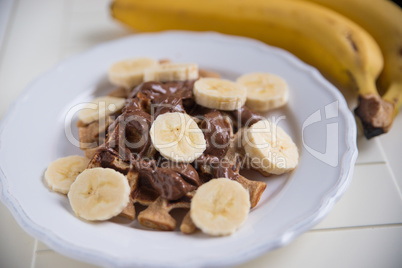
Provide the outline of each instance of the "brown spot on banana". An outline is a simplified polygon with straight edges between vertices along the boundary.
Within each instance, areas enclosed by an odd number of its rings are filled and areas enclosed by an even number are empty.
[[[358,47],[355,41],[353,40],[352,35],[350,32],[348,33],[347,33],[346,37],[354,51],[357,52],[359,51]]]

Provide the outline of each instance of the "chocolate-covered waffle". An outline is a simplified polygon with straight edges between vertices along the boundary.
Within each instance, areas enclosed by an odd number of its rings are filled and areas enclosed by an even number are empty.
[[[132,220],[137,219],[143,226],[159,230],[176,230],[177,222],[171,214],[172,209],[181,208],[189,210],[180,223],[180,230],[184,233],[192,233],[198,228],[210,234],[222,235],[229,234],[239,227],[244,218],[236,220],[239,224],[229,230],[216,230],[203,226],[203,222],[208,222],[204,216],[203,198],[198,195],[197,189],[214,189],[213,195],[222,202],[226,202],[225,197],[219,196],[219,190],[213,188],[209,182],[214,181],[218,187],[232,187],[243,190],[239,196],[247,197],[245,203],[235,196],[231,197],[231,204],[240,204],[242,215],[257,205],[266,187],[266,182],[248,180],[239,173],[250,153],[261,158],[261,152],[266,153],[264,146],[249,146],[247,138],[257,137],[261,140],[250,140],[251,144],[270,139],[253,132],[251,126],[269,122],[245,106],[247,91],[244,85],[218,78],[218,74],[201,70],[199,74],[200,79],[195,79],[196,64],[182,64],[160,63],[144,72],[143,80],[151,78],[159,81],[145,81],[133,88],[118,88],[105,97],[96,99],[99,115],[90,110],[82,113],[77,124],[79,128],[80,147],[90,159],[87,170],[96,169],[95,175],[103,169],[116,171],[124,175],[127,181],[121,188],[130,189],[129,197],[121,200],[108,215],[114,216],[118,207],[120,215]],[[84,184],[90,187],[85,195],[97,195],[93,200],[101,202],[109,183],[114,183],[106,178],[104,182],[98,182],[88,175]],[[210,212],[220,217],[231,217],[223,212],[221,203],[219,210]],[[136,214],[135,206],[136,202],[147,208]],[[280,170],[271,157],[268,162],[274,166],[267,170]],[[193,197],[197,202],[197,211],[191,209]],[[263,174],[267,174],[265,166],[255,167]],[[136,66],[135,75],[137,80],[142,77]],[[131,79],[128,72],[118,79]],[[212,199],[208,203],[209,209],[215,210]],[[118,191],[108,196],[108,203]],[[282,149],[276,149],[279,154]],[[270,143],[271,148],[276,145]],[[75,192],[72,197],[77,196]]]
[[[213,178],[226,177],[237,181],[250,191],[250,197],[252,208],[256,205],[267,184],[248,180],[239,174],[241,156],[238,134],[233,134],[232,120],[237,119],[215,109],[210,109],[197,105],[192,98],[193,81],[163,83],[157,82],[146,82],[136,88],[128,99],[122,113],[109,127],[107,141],[100,146],[89,164],[89,168],[97,167],[112,168],[126,175],[132,188],[131,197],[131,202],[123,212],[122,215],[133,219],[135,214],[133,203],[138,203],[149,207],[138,215],[139,222],[145,226],[162,230],[172,230],[176,228],[176,221],[168,214],[173,208],[189,208],[193,191],[202,184]],[[156,153],[150,141],[149,130],[151,126],[151,118],[172,111],[186,112],[196,118],[200,127],[204,133],[207,145],[205,152],[194,163],[176,163],[168,160]],[[247,113],[255,117],[257,117],[246,108],[242,108],[242,114]],[[153,117],[151,107],[155,109]],[[162,105],[161,104],[173,104],[172,106]],[[133,148],[132,144],[138,145]]]

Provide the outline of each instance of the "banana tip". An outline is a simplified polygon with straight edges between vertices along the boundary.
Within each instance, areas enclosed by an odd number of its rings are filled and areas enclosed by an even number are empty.
[[[354,112],[361,122],[363,127],[365,137],[369,139],[382,134],[388,132],[392,124],[394,116],[394,104],[386,101],[382,100],[380,96],[375,94],[369,94],[364,96],[360,95],[358,101],[358,105]]]

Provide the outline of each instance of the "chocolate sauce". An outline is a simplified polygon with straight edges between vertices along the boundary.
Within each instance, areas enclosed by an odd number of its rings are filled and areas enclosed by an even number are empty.
[[[151,141],[149,133],[151,125],[151,116],[139,108],[132,108],[135,106],[131,106],[130,109],[126,109],[109,128],[109,141],[105,145],[106,148],[110,148],[117,152],[121,159],[128,162],[131,154],[141,157],[145,155],[151,145]]]
[[[260,115],[251,111],[250,109],[245,106],[243,106],[239,109],[231,112],[231,115],[233,115],[237,123],[238,121],[241,125],[241,127],[249,127],[259,121],[263,119],[264,118]]]
[[[184,81],[182,82],[169,82],[165,83],[157,82],[146,82],[136,87],[133,91],[129,98],[140,98],[145,104],[146,109],[149,114],[154,115],[154,118],[161,114],[169,112],[185,112],[185,106],[190,106],[193,104],[192,93],[192,89],[195,81]]]
[[[128,164],[122,160],[116,160],[116,156],[118,156],[118,153],[113,150],[114,149],[104,147],[100,147],[102,148],[98,150],[101,152],[93,157],[97,158],[92,161],[96,163],[100,166],[104,168],[110,168],[120,172],[124,174],[125,176],[129,171],[129,164]]]
[[[133,170],[139,173],[140,180],[146,180],[161,197],[170,200],[175,200],[181,198],[188,192],[195,190],[202,183],[199,179],[197,171],[190,164],[180,163],[174,163],[170,162],[166,167],[158,167],[155,160],[146,161],[144,160],[132,160],[133,167],[132,165]]]
[[[221,112],[216,110],[212,110],[204,115],[203,118],[204,118],[200,125],[205,137],[206,141],[206,149],[204,154],[216,156],[219,158],[221,158],[225,156],[229,148],[230,142],[230,131],[231,127],[228,121],[222,116]]]
[[[228,161],[224,159],[219,159],[218,157],[210,155],[204,154],[203,154],[196,160],[196,164],[198,168],[202,165],[206,165],[210,168],[210,172],[211,178],[220,178],[224,177],[234,180],[240,175],[236,172],[236,164]]]
[[[192,93],[194,81],[185,81],[183,82],[169,82],[165,83],[155,82],[146,82],[136,87],[128,98],[122,113],[108,129],[109,140],[99,149],[101,153],[97,156],[101,166],[113,168],[125,174],[129,172],[138,172],[139,178],[138,182],[140,191],[132,194],[140,194],[144,192],[151,193],[152,198],[158,195],[169,200],[176,200],[181,198],[187,193],[196,189],[203,183],[212,178],[224,177],[234,179],[239,176],[236,171],[236,163],[230,163],[226,161],[221,161],[227,153],[229,148],[231,135],[231,124],[220,111],[206,108],[195,104]],[[159,115],[168,112],[178,112],[187,113],[200,119],[200,127],[204,134],[207,146],[203,155],[194,162],[195,168],[190,164],[169,162],[161,156],[151,159],[146,159],[148,152],[152,149],[149,131],[153,120]],[[240,110],[229,113],[243,125],[251,125],[263,118],[243,106]],[[209,168],[210,174],[204,174],[200,177],[197,170],[201,164]],[[123,161],[122,165],[116,162],[116,156]]]

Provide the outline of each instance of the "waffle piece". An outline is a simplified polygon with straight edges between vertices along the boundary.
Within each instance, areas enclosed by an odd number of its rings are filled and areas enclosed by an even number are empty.
[[[123,98],[127,98],[130,92],[130,91],[125,88],[121,87],[119,87],[115,89],[108,94],[108,96],[113,97]]]
[[[98,121],[93,122],[87,125],[83,124],[81,120],[80,122],[76,124],[79,126],[79,132],[80,148],[83,150],[96,147],[103,143],[105,141],[106,133],[108,126],[113,122],[111,118],[112,117],[107,117],[105,121],[106,122],[101,123]]]
[[[180,228],[181,232],[185,234],[189,234],[194,233],[197,229],[197,228],[192,220],[190,215],[190,211],[189,210],[183,219],[182,224],[181,222]]]
[[[134,220],[136,216],[135,208],[134,206],[135,200],[132,195],[132,193],[136,191],[138,187],[138,172],[129,172],[127,175],[128,182],[131,189],[130,200],[128,204],[124,210],[123,210],[119,216],[121,216],[127,218],[131,220]]]
[[[167,231],[171,231],[175,229],[177,225],[176,221],[170,214],[171,210],[178,208],[190,208],[191,204],[191,199],[195,192],[190,192],[186,194],[186,195],[179,199],[174,201],[170,201],[161,197],[159,197],[143,211],[138,214],[138,220],[141,225],[154,229]],[[184,223],[188,226],[188,220]],[[183,226],[183,228],[187,228]]]
[[[89,159],[92,159],[93,157],[96,153],[100,147],[98,146],[99,147],[89,148],[84,151],[85,156]]]
[[[88,168],[93,168],[97,167],[110,168],[120,172],[126,175],[128,172],[130,167],[129,163],[126,162],[119,157],[118,154],[111,149],[107,149],[104,147],[102,147],[97,150],[95,154],[92,158],[88,166]]]
[[[203,69],[199,69],[199,77],[202,78],[209,78],[207,77],[214,78],[221,78],[221,75],[219,73]]]
[[[78,130],[80,145],[80,150],[84,150],[86,157],[91,158],[95,153],[98,147],[105,142],[108,128],[113,121],[112,117],[108,116],[106,119],[101,122],[100,121],[96,121],[86,125],[81,121],[77,121]]]
[[[190,208],[191,199],[195,191],[187,193],[182,197],[177,200],[170,201],[160,196],[147,185],[144,185],[144,181],[141,184],[139,172],[131,169],[127,175],[132,192],[131,193],[131,199],[129,204],[120,215],[130,219],[135,219],[135,212],[134,203],[140,203],[141,205],[148,206],[145,210],[139,213],[138,220],[143,226],[159,230],[174,230],[176,227],[176,220],[170,215],[170,211],[175,208]],[[191,233],[191,224],[189,218],[181,224],[186,232]]]
[[[258,181],[255,181],[249,180],[244,177],[240,175],[234,179],[234,180],[240,183],[243,187],[249,191],[251,208],[254,208],[258,203],[262,195],[266,188],[266,183]]]
[[[159,62],[159,64],[166,64],[171,63],[171,60],[166,58],[162,59],[160,59]]]

